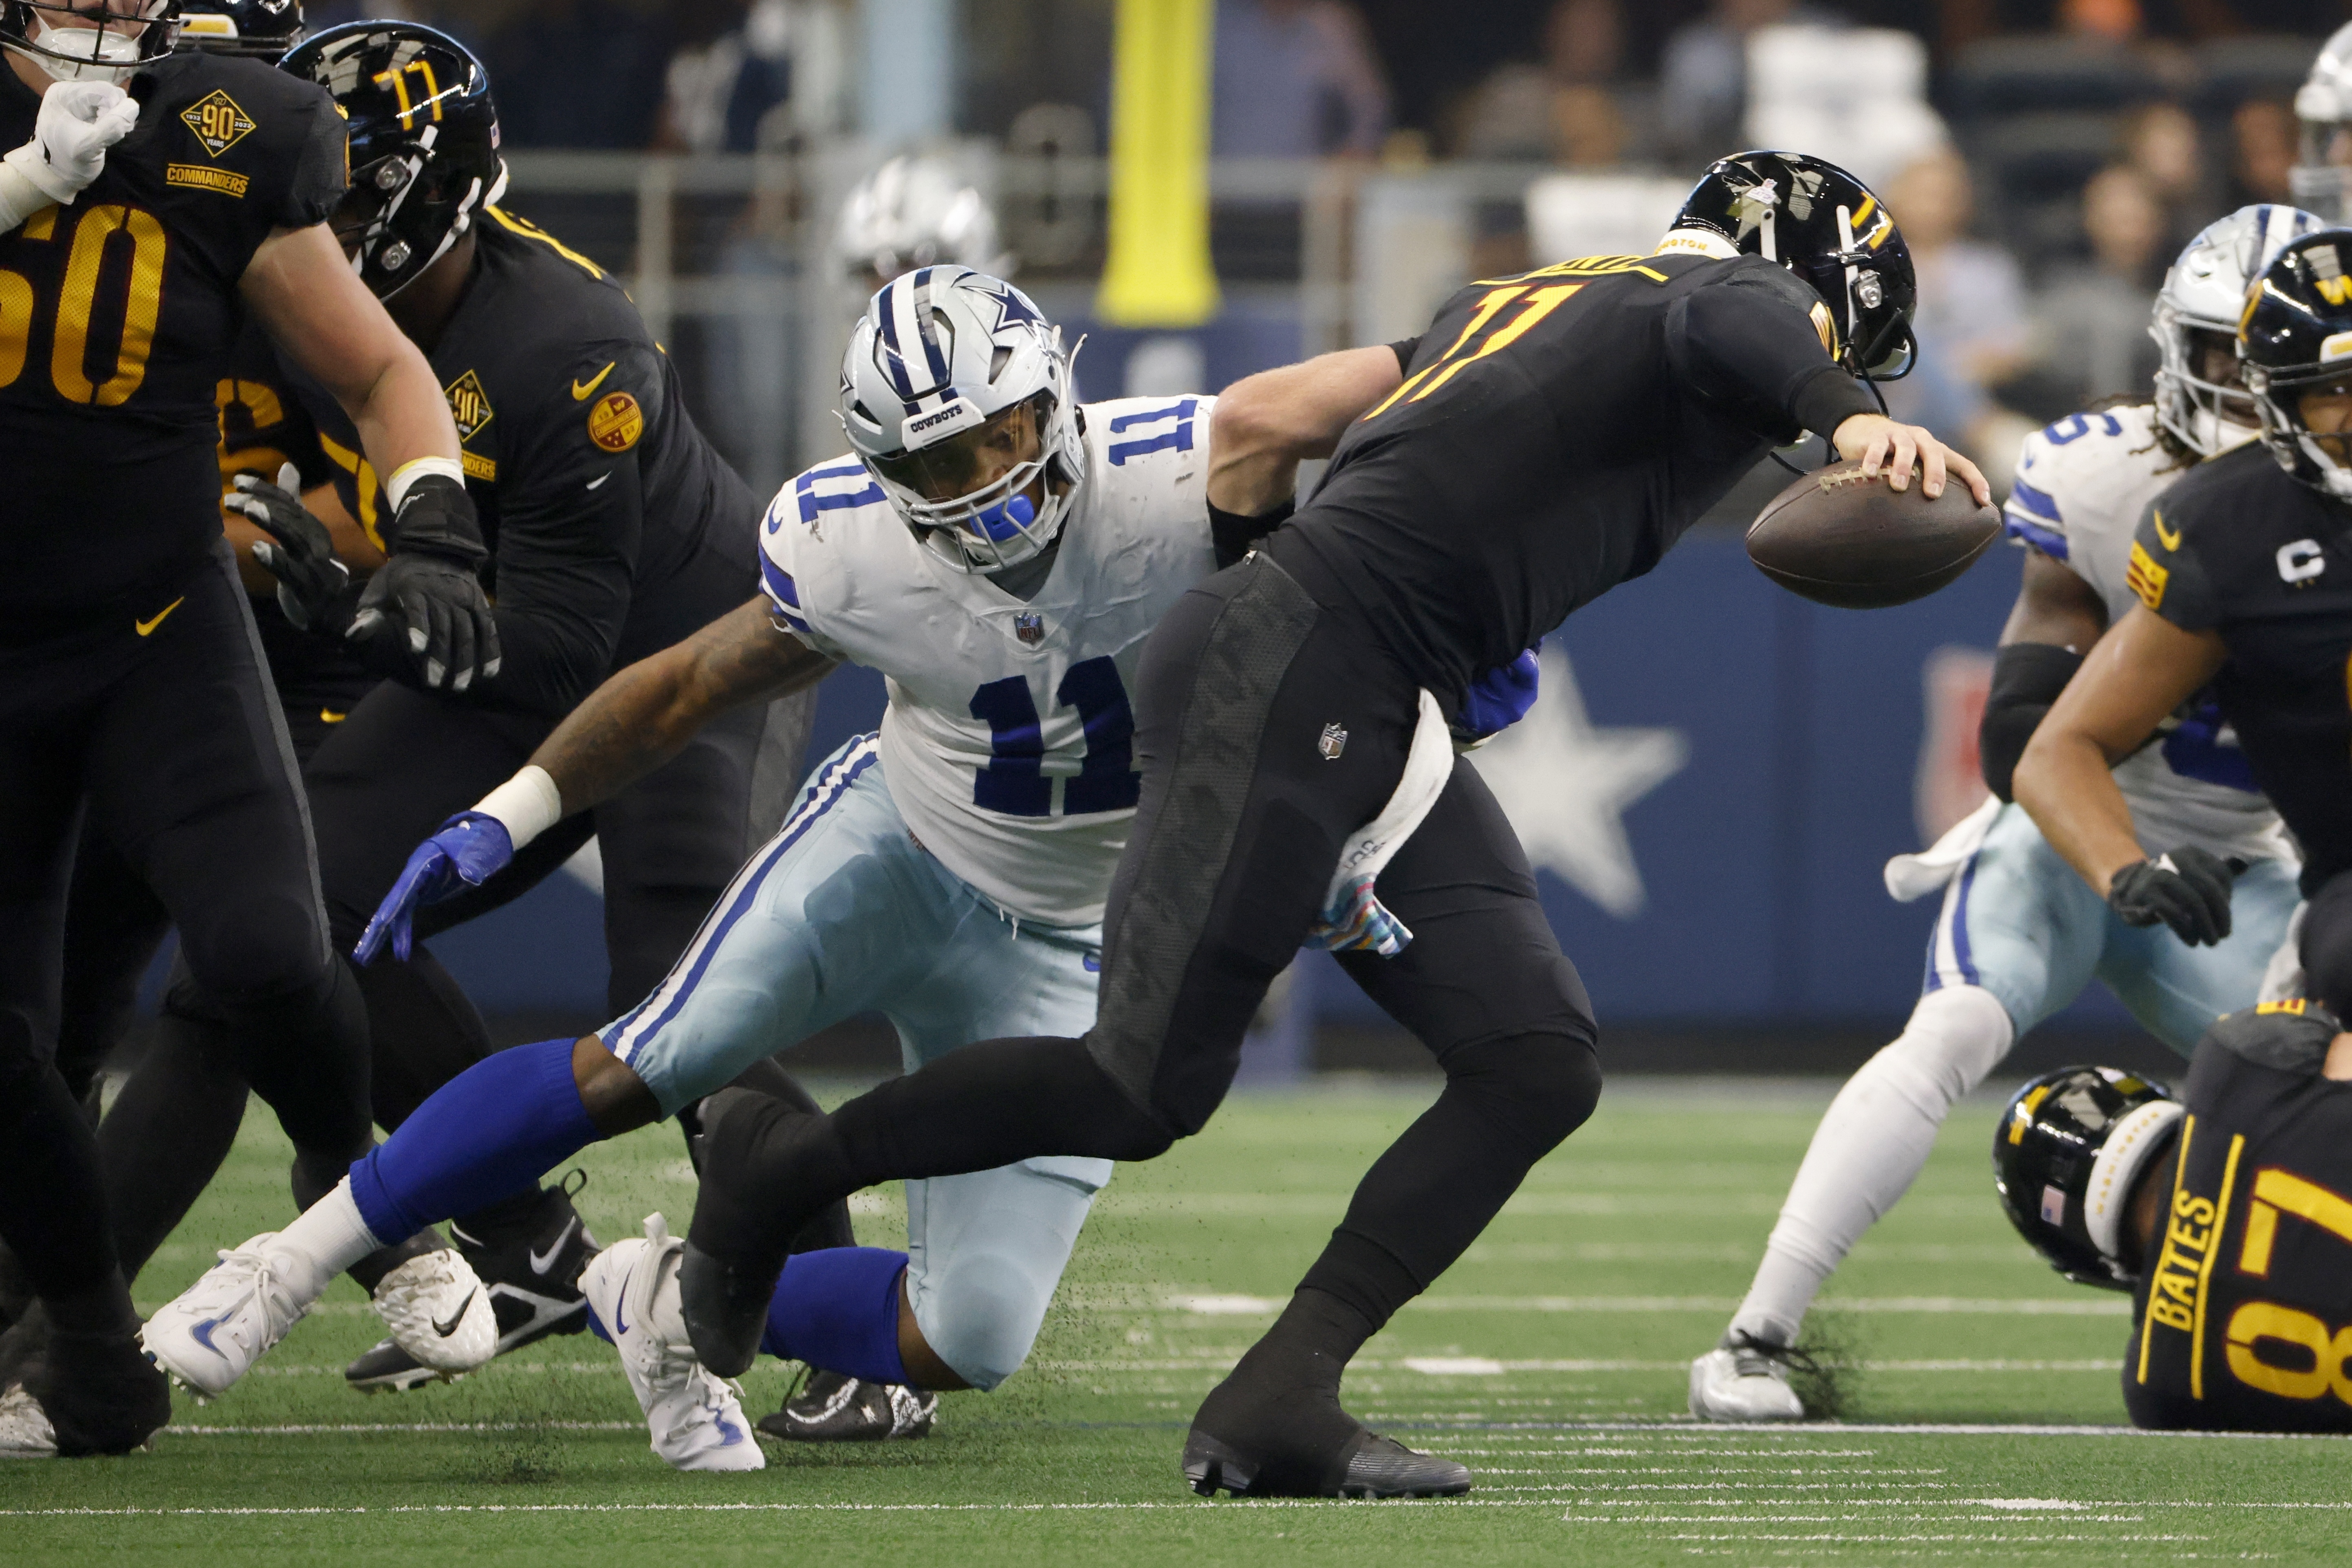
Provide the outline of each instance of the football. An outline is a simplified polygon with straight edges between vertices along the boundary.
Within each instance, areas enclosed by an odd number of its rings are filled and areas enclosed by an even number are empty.
[[[1749,557],[1767,576],[1802,597],[1843,608],[1879,608],[1906,604],[1943,587],[1963,574],[2000,533],[2000,509],[1978,505],[1964,484],[1953,478],[1936,500],[1926,499],[1916,479],[1901,493],[1890,489],[1884,477],[1864,478],[1859,458],[1832,464],[1796,479],[1764,508],[1746,534]]]

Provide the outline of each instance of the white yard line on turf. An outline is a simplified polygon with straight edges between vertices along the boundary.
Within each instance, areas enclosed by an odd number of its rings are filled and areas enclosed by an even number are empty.
[[[1257,1509],[1359,1507],[1339,1500],[1299,1499],[1229,1499],[1213,1505],[1203,1500],[1055,1503],[916,1503],[786,1502],[543,1504],[464,1504],[281,1507],[197,1506],[176,1508],[94,1508],[0,1509],[0,1517],[26,1518],[154,1517],[284,1517],[368,1515],[758,1512],[762,1513],[845,1512],[848,1513],[1131,1511],[1192,1510],[1210,1515]],[[1421,1500],[1427,1506],[1448,1508],[1557,1508],[1551,1500]]]
[[[1738,1308],[1741,1299],[1727,1297],[1601,1296],[1522,1296],[1466,1294],[1422,1297],[1405,1303],[1405,1311],[1481,1311],[1588,1314],[1591,1313],[1727,1312]],[[1815,1304],[1819,1311],[1849,1313],[2014,1316],[2129,1317],[2132,1304],[2126,1300],[2094,1297],[1990,1299],[1922,1297],[1823,1298]],[[1169,1311],[1202,1316],[1273,1316],[1285,1303],[1255,1296],[1181,1293],[1169,1295],[1157,1307],[1109,1301],[1088,1305],[1082,1310],[1101,1313]]]

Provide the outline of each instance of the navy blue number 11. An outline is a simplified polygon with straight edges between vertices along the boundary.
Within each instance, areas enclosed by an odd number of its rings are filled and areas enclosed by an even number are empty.
[[[1078,710],[1087,745],[1079,773],[1066,780],[1064,801],[1066,816],[1135,807],[1139,795],[1139,773],[1132,770],[1133,715],[1113,658],[1099,656],[1070,667],[1055,692],[1059,704]],[[992,752],[987,765],[975,771],[974,804],[983,808],[1016,816],[1050,816],[1052,781],[1042,773],[1044,752],[1041,721],[1025,678],[1015,676],[987,683],[977,689],[969,707],[974,718],[990,725]]]

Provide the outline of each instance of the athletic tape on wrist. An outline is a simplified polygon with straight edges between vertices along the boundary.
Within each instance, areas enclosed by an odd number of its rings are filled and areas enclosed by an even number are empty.
[[[55,199],[47,194],[11,160],[0,159],[0,232],[13,230],[44,207],[57,205]]]
[[[465,474],[458,459],[428,455],[413,459],[396,468],[384,483],[385,495],[395,516],[408,490],[418,479],[427,474],[440,474],[463,486]]]
[[[550,773],[536,764],[527,765],[488,795],[473,809],[496,819],[508,829],[512,847],[518,851],[562,818],[560,793]]]

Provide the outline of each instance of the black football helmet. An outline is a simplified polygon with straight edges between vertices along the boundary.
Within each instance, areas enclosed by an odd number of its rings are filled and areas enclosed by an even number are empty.
[[[144,65],[173,53],[180,29],[180,0],[5,0],[0,6],[0,47],[29,56],[56,81],[100,79],[122,85]]]
[[[2128,1290],[2137,1279],[2123,1260],[2123,1223],[2130,1192],[2148,1163],[2168,1148],[2185,1110],[2166,1087],[2116,1068],[2085,1066],[2064,1068],[2031,1080],[2012,1098],[1996,1128],[1993,1145],[1994,1181],[2007,1215],[2023,1238],[2064,1276],[2074,1282]]]
[[[180,41],[184,46],[208,53],[275,60],[300,42],[305,33],[301,0],[180,0],[181,27]]]
[[[361,278],[379,299],[391,299],[447,250],[503,193],[507,177],[489,83],[481,63],[456,40],[430,27],[405,22],[358,21],[328,29],[305,40],[280,62],[280,68],[324,85],[348,117],[352,184],[331,222],[339,238],[355,249]]]
[[[2243,380],[2260,416],[2263,440],[2284,468],[2306,484],[2339,500],[2352,500],[2352,436],[2317,436],[2309,429],[2302,414],[2302,397],[2311,392],[2352,391],[2352,230],[2338,228],[2306,236],[2284,248],[2249,290],[2238,328]]]
[[[1832,355],[1855,374],[1874,380],[1894,380],[1910,372],[1916,352],[1910,324],[1917,299],[1915,274],[1906,244],[1890,214],[1854,175],[1823,160],[1795,153],[1751,150],[1715,162],[1687,196],[1674,223],[1675,231],[1701,231],[1728,244],[1733,249],[1777,262],[1811,285],[1829,310]]]

